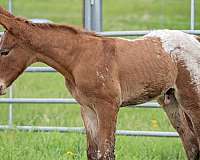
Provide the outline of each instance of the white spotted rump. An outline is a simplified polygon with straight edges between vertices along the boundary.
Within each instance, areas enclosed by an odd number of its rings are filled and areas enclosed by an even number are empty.
[[[161,39],[162,45],[162,46],[165,50],[168,53],[176,60],[184,61],[186,67],[189,72],[192,79],[192,84],[196,86],[196,88],[198,91],[199,94],[200,92],[200,44],[193,35],[188,34],[181,31],[173,30],[160,30],[156,31],[153,31],[145,36],[146,37],[156,37]]]

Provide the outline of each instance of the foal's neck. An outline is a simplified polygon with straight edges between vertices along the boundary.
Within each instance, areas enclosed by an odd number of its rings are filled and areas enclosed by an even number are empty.
[[[77,33],[69,30],[63,31],[54,31],[49,30],[44,31],[43,35],[41,35],[42,39],[41,37],[42,44],[38,42],[38,46],[40,46],[39,51],[37,55],[37,61],[42,62],[54,68],[64,76],[69,75],[71,65],[73,65],[75,58],[80,53],[75,51],[79,46],[80,42],[79,44],[80,35]]]

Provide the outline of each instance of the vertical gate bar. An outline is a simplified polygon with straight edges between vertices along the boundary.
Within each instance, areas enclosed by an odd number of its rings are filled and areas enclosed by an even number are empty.
[[[93,4],[91,5],[92,11],[92,30],[97,32],[101,32],[102,30],[102,0],[93,0]]]
[[[195,29],[195,0],[191,0],[191,11],[190,24],[190,29],[193,30]]]
[[[8,121],[8,126],[11,127],[12,127],[13,123],[13,104],[10,103],[9,106]],[[8,3],[8,8],[9,12],[13,13],[12,12],[13,8],[13,4],[12,0],[9,0]],[[9,98],[13,98],[13,86],[11,85],[9,89]]]
[[[9,12],[13,13],[12,12],[13,8],[13,4],[12,0],[8,0],[8,8]]]
[[[83,9],[83,24],[85,29],[89,31],[91,31],[91,0],[84,0],[83,4],[84,2]]]
[[[12,127],[13,125],[13,104],[10,103],[9,105],[9,109],[8,122],[9,127]],[[13,96],[13,85],[11,85],[9,89],[9,98],[11,98],[12,100]]]

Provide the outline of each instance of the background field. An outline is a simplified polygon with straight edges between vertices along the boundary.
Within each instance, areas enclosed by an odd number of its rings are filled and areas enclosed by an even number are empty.
[[[108,31],[121,30],[131,30],[154,29],[166,28],[175,29],[189,29],[190,7],[190,0],[184,0],[110,0],[108,1],[104,0],[103,7],[103,18],[104,30]],[[57,133],[37,133],[13,131],[0,132],[0,159],[5,160],[70,160],[74,159],[78,160],[82,160],[86,159],[86,155],[85,151],[86,147],[85,136],[79,134]],[[185,155],[180,140],[176,138],[125,137],[117,136],[116,149],[116,155],[118,160],[185,160]],[[78,105],[50,105],[16,104],[14,107],[14,125],[34,125],[57,126],[82,126],[82,122],[80,116],[80,110]],[[14,14],[20,16],[24,16],[28,18],[46,18],[58,23],[64,23],[82,26],[82,0],[28,0],[14,0]],[[53,97],[62,98],[70,97],[70,94],[66,91],[63,78],[60,74],[50,73],[33,73],[35,74],[25,73],[15,83],[15,97],[27,97],[49,98]],[[117,129],[140,130],[167,131],[174,131],[171,126],[164,112],[160,109],[138,109],[122,108],[120,112],[118,120]],[[8,105],[0,105],[0,124],[7,124]],[[196,20],[196,29],[200,29],[200,2],[196,1],[197,5]],[[6,7],[8,2],[5,0],[0,0],[0,4]],[[34,64],[34,66],[45,66],[42,64]]]

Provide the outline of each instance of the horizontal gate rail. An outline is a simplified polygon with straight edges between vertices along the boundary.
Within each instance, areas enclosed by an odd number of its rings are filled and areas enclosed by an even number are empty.
[[[21,131],[25,131],[44,132],[53,132],[57,131],[62,132],[85,133],[85,129],[81,127],[52,127],[34,126],[21,126],[11,127],[7,125],[0,125],[0,130],[12,130],[16,129]],[[117,130],[116,133],[116,135],[127,136],[140,136],[157,137],[179,137],[178,133],[176,132],[166,132],[148,131],[140,131],[122,130]]]
[[[56,70],[51,67],[29,67],[24,71],[27,72],[58,72]]]
[[[147,31],[143,30],[145,31],[113,31],[101,32],[97,32],[97,34],[104,36],[118,37],[119,36],[142,36],[151,32],[155,30],[145,30]],[[196,35],[200,35],[200,30],[180,30],[178,31],[183,31],[183,32]]]
[[[104,36],[116,36],[114,37],[121,36],[142,36],[151,32],[151,31],[155,31],[153,30],[139,30],[135,31],[111,31],[99,32],[95,32],[98,34]],[[196,35],[200,35],[200,30],[180,30],[178,31],[183,31],[183,32]],[[0,35],[3,35],[3,32],[0,32]]]
[[[30,103],[45,104],[49,104],[47,103],[54,104],[77,104],[77,101],[75,99],[71,98],[64,98],[66,99],[60,98],[0,98],[0,103],[10,103],[12,104],[16,103],[25,104]],[[136,105],[131,105],[127,107],[147,108],[160,108],[160,105],[158,103],[154,102],[147,102],[147,103]]]

